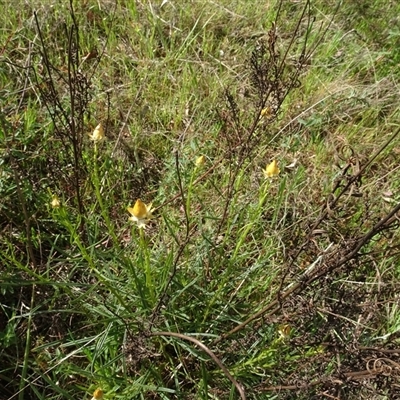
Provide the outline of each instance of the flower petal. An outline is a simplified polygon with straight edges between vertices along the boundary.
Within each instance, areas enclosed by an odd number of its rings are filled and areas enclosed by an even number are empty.
[[[195,162],[196,166],[199,167],[204,165],[206,161],[205,157],[206,156],[202,155],[198,157],[197,158]]]
[[[53,195],[51,203],[50,203],[53,208],[57,208],[60,207],[61,204],[59,199],[57,195]]]
[[[139,228],[145,227],[148,222],[152,217],[152,203],[151,203],[147,205],[144,203],[139,199],[138,199],[133,207],[128,207],[127,210],[132,216],[128,219],[138,224]]]
[[[89,134],[90,139],[94,141],[95,142],[99,142],[105,138],[104,129],[101,123],[99,123],[94,130],[92,134]]]
[[[91,400],[102,400],[103,398],[103,391],[99,388],[94,391],[93,396]]]
[[[276,160],[274,160],[266,167],[267,168],[263,171],[266,178],[270,178],[279,174],[280,173],[280,169],[278,168],[278,164]]]

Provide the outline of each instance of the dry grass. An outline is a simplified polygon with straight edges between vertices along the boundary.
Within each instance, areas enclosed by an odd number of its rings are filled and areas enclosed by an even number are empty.
[[[1,109],[0,116],[0,224],[1,353],[0,388],[6,398],[89,398],[96,387],[104,389],[106,398],[204,399],[208,398],[289,399],[332,398],[395,398],[398,394],[398,245],[399,191],[398,68],[396,48],[400,31],[392,4],[337,5],[322,0],[309,3],[273,2],[254,8],[243,2],[206,2],[150,4],[138,2],[77,2],[72,13],[68,4],[54,6],[49,2],[21,3],[2,16],[4,45],[0,52]],[[126,208],[138,198],[155,206],[154,218],[143,232],[128,222]],[[107,141],[94,145],[87,137],[99,122],[104,124]],[[280,174],[267,180],[261,171],[273,160],[279,161]],[[51,208],[51,198],[57,194],[62,207]],[[195,166],[197,156],[205,155],[205,166]]]

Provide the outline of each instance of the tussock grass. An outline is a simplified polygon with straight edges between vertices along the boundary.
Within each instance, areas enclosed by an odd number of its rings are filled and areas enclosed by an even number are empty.
[[[7,399],[90,399],[96,387],[103,389],[105,399],[228,399],[393,398],[398,395],[398,308],[399,128],[398,5],[378,1],[362,6],[319,0],[307,2],[269,2],[253,8],[246,2],[165,2],[158,4],[124,1],[72,2],[56,5],[51,2],[13,2],[0,17],[3,28],[0,52],[0,228],[0,356],[0,394]],[[156,208],[144,231],[128,220],[127,208],[139,198]],[[96,144],[88,137],[101,121],[107,139]],[[277,159],[281,173],[270,179],[264,176],[263,169]],[[195,165],[200,154],[205,156],[205,165]],[[56,195],[61,204],[51,205]]]

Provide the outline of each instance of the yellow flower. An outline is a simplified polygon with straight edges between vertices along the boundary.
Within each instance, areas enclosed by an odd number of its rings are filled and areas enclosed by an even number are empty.
[[[271,178],[278,175],[280,173],[280,169],[278,168],[278,164],[276,160],[274,160],[268,165],[267,165],[265,170],[263,170],[265,178]]]
[[[287,324],[283,324],[285,325],[282,325],[278,328],[278,332],[281,338],[285,339],[289,337],[291,332],[291,326]]]
[[[200,167],[204,165],[206,161],[205,157],[206,156],[202,155],[198,157],[197,158],[195,162],[195,165],[198,167]]]
[[[91,400],[102,400],[103,398],[103,391],[99,388],[94,391],[93,396]]]
[[[92,134],[89,134],[90,139],[94,141],[96,143],[101,141],[105,138],[104,129],[101,123],[97,125]]]
[[[61,204],[59,198],[58,199],[57,195],[54,195],[53,194],[52,199],[51,203],[50,203],[53,208],[59,208]]]
[[[145,227],[147,222],[152,218],[152,204],[151,202],[148,206],[139,199],[138,198],[134,206],[135,207],[128,207],[127,210],[132,216],[128,219],[130,220],[137,223],[139,227],[140,228],[141,228]]]
[[[265,117],[267,119],[271,119],[273,115],[272,110],[270,106],[268,106],[261,110],[260,116],[261,118]]]

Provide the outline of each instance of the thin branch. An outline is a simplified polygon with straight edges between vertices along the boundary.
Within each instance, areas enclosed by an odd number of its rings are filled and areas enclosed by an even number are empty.
[[[246,400],[245,392],[241,384],[239,384],[236,380],[230,373],[228,370],[222,363],[219,359],[208,347],[198,340],[190,336],[174,332],[165,332],[155,332],[151,333],[151,336],[170,336],[178,338],[192,342],[210,356],[211,358],[223,372],[226,377],[231,381],[238,391],[242,400]]]
[[[298,282],[289,287],[279,298],[273,301],[256,313],[252,315],[243,322],[239,324],[228,332],[222,335],[213,342],[214,345],[224,340],[233,334],[243,329],[247,325],[263,316],[269,311],[268,315],[272,315],[279,311],[281,302],[295,292],[296,293],[309,286],[313,282],[324,276],[329,272],[336,270],[352,259],[357,256],[362,247],[369,243],[374,236],[381,232],[382,229],[386,229],[390,227],[390,224],[396,221],[393,217],[400,211],[400,202],[395,208],[383,218],[358,241],[356,243],[352,250],[350,251],[331,266],[320,271],[314,274],[304,274],[300,277]],[[331,254],[329,258],[333,258]]]
[[[175,163],[178,181],[179,191],[178,197],[180,196],[182,200],[182,203],[185,215],[186,227],[185,237],[183,241],[179,244],[179,248],[174,260],[171,273],[165,286],[155,309],[154,309],[150,323],[150,327],[152,327],[159,312],[161,308],[164,303],[167,296],[167,292],[170,285],[176,274],[178,262],[183,253],[184,250],[189,242],[190,238],[190,221],[188,211],[186,205],[185,195],[180,171],[179,162],[179,153],[177,149],[175,152]]]

